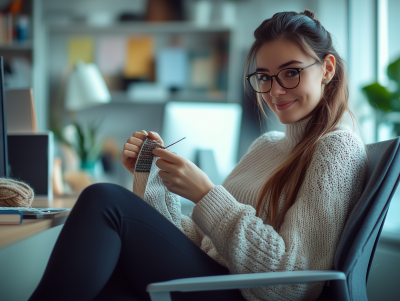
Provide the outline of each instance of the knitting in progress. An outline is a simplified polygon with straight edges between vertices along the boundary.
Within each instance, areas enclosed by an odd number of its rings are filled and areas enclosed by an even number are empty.
[[[11,179],[5,178],[0,178],[0,207],[30,207],[34,197],[34,192],[30,186],[22,182]]]
[[[283,218],[283,222],[276,232],[269,224],[267,213],[257,218],[255,208],[258,194],[266,180],[287,157],[293,148],[302,139],[308,119],[286,125],[286,133],[274,132],[265,133],[253,142],[244,156],[223,183],[213,188],[196,205],[191,216],[181,215],[180,197],[167,190],[158,174],[160,169],[155,165],[157,157],[146,157],[147,147],[145,143],[138,157],[137,168],[134,174],[133,191],[162,214],[212,258],[229,269],[231,274],[236,274],[302,270],[328,270],[332,268],[334,255],[348,215],[360,196],[364,185],[367,168],[367,158],[363,142],[351,129],[344,126],[322,138],[316,148],[295,202]],[[241,289],[242,295],[248,300],[316,300],[321,292],[325,282],[315,282],[307,284],[287,285]],[[282,212],[285,202],[285,195],[280,195],[278,215]],[[147,172],[141,167],[146,162]],[[270,200],[266,199],[265,205],[267,209]]]
[[[136,162],[135,169],[135,177],[136,181],[134,181],[134,188],[133,188],[137,195],[143,198],[145,187],[146,189],[146,184],[153,161],[154,156],[152,152],[155,148],[159,148],[166,149],[172,145],[177,143],[182,140],[186,138],[186,137],[183,138],[165,147],[160,144],[156,141],[148,137],[144,142],[139,153],[138,158]]]
[[[154,140],[150,138],[146,138],[146,139],[143,144],[140,152],[138,156],[137,162],[135,168],[135,172],[150,172],[151,165],[153,160],[153,156],[152,151],[156,148],[165,148],[159,144]]]

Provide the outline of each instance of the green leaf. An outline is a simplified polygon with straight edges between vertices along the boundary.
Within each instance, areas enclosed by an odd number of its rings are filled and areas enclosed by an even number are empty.
[[[388,65],[387,70],[387,74],[390,79],[395,81],[396,82],[398,86],[398,90],[400,90],[400,58]]]
[[[62,133],[62,127],[56,127],[52,129],[52,131],[56,140],[57,141],[65,144],[69,146],[70,147],[72,147],[71,143],[65,139]]]
[[[79,156],[82,162],[93,162],[97,160],[100,156],[102,152],[103,148],[103,141],[97,141],[98,130],[100,126],[102,120],[99,122],[89,122],[85,127],[75,122],[74,125],[76,129],[77,137],[76,141],[75,150]]]
[[[78,145],[76,146],[76,150],[82,161],[86,161],[87,154],[85,144],[85,137],[84,132],[82,128],[78,123],[74,123],[75,128],[76,126],[78,137],[77,136]]]
[[[382,111],[386,113],[392,111],[393,109],[391,105],[391,100],[393,99],[393,95],[386,88],[382,86],[377,82],[374,83],[369,85],[362,88],[362,90],[365,94],[368,100],[372,107],[376,108],[377,107]]]
[[[91,150],[88,153],[87,161],[96,161],[101,155],[103,148],[103,142],[100,142],[92,146]]]

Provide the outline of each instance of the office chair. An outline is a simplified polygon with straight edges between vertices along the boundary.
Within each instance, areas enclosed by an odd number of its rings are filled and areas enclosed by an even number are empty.
[[[193,291],[235,289],[276,285],[297,284],[318,281],[327,281],[318,300],[368,300],[366,287],[374,255],[390,203],[400,179],[400,136],[395,139],[367,145],[367,152],[369,159],[369,168],[365,188],[359,200],[349,215],[334,257],[333,269],[328,271],[294,271],[228,275],[180,279],[150,284],[146,287],[152,301],[171,301],[170,292],[175,291],[187,292]]]

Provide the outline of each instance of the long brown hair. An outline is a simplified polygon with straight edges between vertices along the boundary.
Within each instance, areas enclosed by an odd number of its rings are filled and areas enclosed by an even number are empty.
[[[279,229],[288,210],[294,203],[302,185],[308,168],[310,164],[316,147],[320,139],[337,128],[338,124],[347,110],[354,122],[354,116],[348,107],[349,91],[348,80],[344,62],[333,47],[331,36],[309,10],[305,10],[303,13],[289,12],[276,13],[273,17],[264,21],[254,32],[255,40],[246,58],[245,67],[247,74],[251,73],[254,69],[256,53],[263,44],[277,39],[284,38],[294,42],[311,57],[320,62],[324,61],[325,57],[330,54],[336,58],[336,70],[333,78],[325,87],[322,99],[310,115],[305,130],[304,135],[300,141],[293,149],[286,159],[272,174],[265,182],[258,196],[256,208],[256,213],[259,217],[266,212],[269,223],[275,230]],[[260,110],[266,116],[264,107],[266,102],[258,94],[257,101]],[[286,202],[278,219],[279,201],[281,195],[285,196]],[[265,208],[267,199],[270,199],[269,208]]]

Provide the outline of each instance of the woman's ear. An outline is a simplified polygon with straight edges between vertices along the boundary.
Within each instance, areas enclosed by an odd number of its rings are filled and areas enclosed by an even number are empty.
[[[322,81],[326,84],[330,82],[330,81],[333,77],[335,73],[336,61],[335,56],[331,55],[333,54],[329,54],[324,58],[323,69],[323,77]]]

